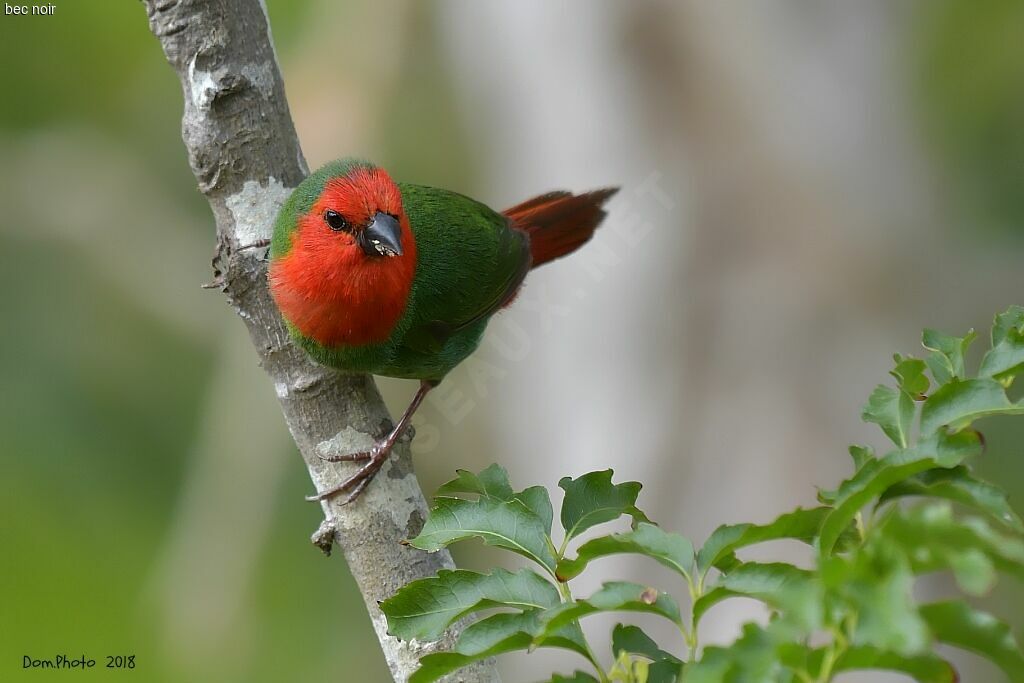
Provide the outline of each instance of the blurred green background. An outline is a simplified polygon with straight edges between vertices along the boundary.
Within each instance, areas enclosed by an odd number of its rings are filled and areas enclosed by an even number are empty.
[[[348,154],[371,157],[402,179],[450,187],[500,207],[548,189],[623,184],[607,229],[576,258],[539,273],[475,365],[449,381],[467,410],[425,407],[416,450],[425,490],[433,489],[455,469],[502,461],[522,487],[603,466],[649,483],[641,500],[652,517],[699,539],[720,522],[760,520],[814,497],[813,484],[830,485],[847,471],[845,444],[877,438],[857,420],[860,404],[886,371],[891,351],[913,352],[921,326],[986,329],[992,314],[1024,299],[1024,4],[1015,0],[830,3],[514,2],[333,3],[328,0],[266,1],[293,114],[310,165]],[[181,93],[138,4],[56,0],[54,17],[0,17],[0,307],[0,680],[67,680],[71,673],[22,672],[22,656],[90,655],[98,666],[74,679],[172,681],[388,680],[367,615],[339,556],[326,560],[307,542],[321,511],[301,500],[311,489],[243,330],[219,295],[198,288],[210,278],[213,221],[190,172],[180,137]],[[992,423],[983,471],[1024,501],[1021,427]],[[541,656],[508,660],[506,681],[527,680],[572,664]],[[1024,588],[1004,583],[991,604],[1024,629]],[[409,399],[409,383],[385,381],[382,388],[394,411]],[[135,654],[133,674],[104,670],[107,655]],[[720,640],[734,634],[746,607],[721,614]],[[965,658],[965,680],[998,680],[994,671]],[[470,549],[457,558],[472,567],[493,557]],[[509,330],[526,340],[522,354],[509,348]],[[549,316],[537,302],[552,297],[563,304]]]

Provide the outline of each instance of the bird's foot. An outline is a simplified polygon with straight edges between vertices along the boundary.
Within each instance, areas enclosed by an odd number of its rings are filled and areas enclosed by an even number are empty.
[[[261,238],[263,239],[258,239],[248,244],[244,245],[238,247],[237,251],[244,251],[269,247],[271,244],[271,239],[267,238]]]
[[[271,239],[259,239],[251,243],[240,247],[239,246],[238,251],[244,251],[267,248],[271,245]],[[269,260],[269,250],[262,257],[263,261]]]
[[[319,456],[324,460],[332,462],[349,461],[365,461],[366,463],[354,474],[339,485],[327,491],[306,497],[307,501],[318,502],[332,497],[341,493],[348,493],[347,497],[342,501],[341,505],[347,505],[359,497],[379,471],[388,457],[394,444],[394,439],[386,438],[375,445],[368,451],[349,454],[326,456]]]
[[[218,243],[218,247],[212,262],[214,273],[214,279],[210,282],[200,285],[204,289],[218,289],[222,291],[225,289],[227,283],[224,272],[221,269],[222,254],[223,248],[222,244]],[[269,247],[271,244],[271,239],[259,239],[249,244],[239,247],[236,251],[244,251]],[[269,258],[269,249],[267,253],[264,257],[264,261]]]
[[[322,501],[340,493],[349,493],[340,505],[346,505],[357,499],[380,470],[400,436],[409,429],[412,416],[430,389],[437,385],[437,381],[423,380],[414,398],[400,420],[388,434],[374,445],[369,451],[346,454],[319,456],[324,460],[330,462],[349,461],[366,462],[356,473],[336,487],[305,499],[312,502]]]
[[[364,462],[370,460],[372,457],[372,449],[371,451],[367,451],[344,454],[322,455],[317,454],[320,459],[326,462]]]

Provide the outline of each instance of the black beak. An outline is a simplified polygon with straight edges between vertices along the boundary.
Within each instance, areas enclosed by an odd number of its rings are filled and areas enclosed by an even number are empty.
[[[369,226],[358,233],[357,242],[366,255],[375,257],[386,256],[384,257],[398,256],[403,254],[401,243],[401,228],[397,219],[389,214],[377,212]]]

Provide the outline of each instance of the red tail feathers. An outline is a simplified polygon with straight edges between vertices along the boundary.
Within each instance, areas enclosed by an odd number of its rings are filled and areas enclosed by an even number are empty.
[[[503,212],[512,222],[514,226],[526,232],[530,237],[530,246],[532,257],[532,268],[571,253],[589,240],[607,213],[601,207],[619,188],[608,188],[577,195],[564,191],[555,191],[530,199]]]

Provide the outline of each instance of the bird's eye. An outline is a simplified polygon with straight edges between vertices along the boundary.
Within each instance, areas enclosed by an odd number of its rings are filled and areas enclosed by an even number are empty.
[[[330,228],[335,231],[342,231],[348,229],[348,224],[342,215],[335,211],[331,210],[324,211],[324,218]]]

